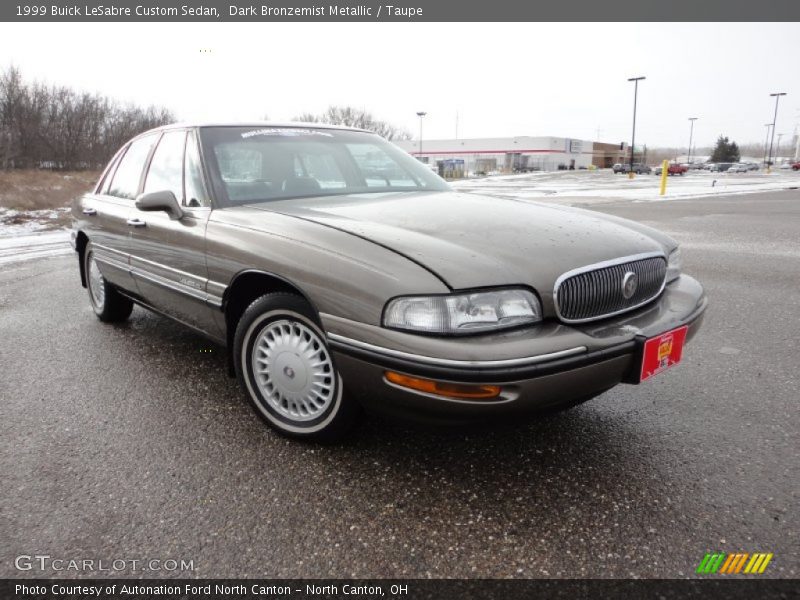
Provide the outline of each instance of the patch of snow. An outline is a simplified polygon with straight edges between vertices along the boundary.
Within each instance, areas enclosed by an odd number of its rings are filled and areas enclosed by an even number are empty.
[[[29,233],[53,228],[52,222],[71,210],[68,206],[56,209],[48,209],[23,211],[12,209],[0,208],[0,237],[17,236]]]
[[[666,196],[659,196],[660,176],[640,175],[631,180],[625,175],[615,175],[610,170],[588,171],[539,172],[528,174],[499,176],[455,181],[450,184],[455,190],[518,199],[526,199],[563,204],[590,204],[623,201],[641,202],[782,190],[800,187],[800,172],[758,172],[738,174],[699,172],[690,172],[683,176],[668,176]]]
[[[69,254],[73,251],[70,245],[70,230],[66,229],[39,233],[28,233],[9,236],[0,236],[0,264],[5,264],[38,258]]]

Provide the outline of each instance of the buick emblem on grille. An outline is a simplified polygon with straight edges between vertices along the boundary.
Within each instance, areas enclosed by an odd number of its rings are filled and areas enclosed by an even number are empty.
[[[665,279],[667,262],[663,255],[650,255],[646,254],[620,258],[616,261],[611,261],[579,268],[564,274],[557,280],[555,294],[555,307],[559,318],[566,323],[586,322],[611,316],[640,307],[656,298],[662,291]]]
[[[629,271],[624,274],[622,281],[622,295],[626,300],[631,298],[635,294],[638,287],[638,278],[637,274],[631,271]]]

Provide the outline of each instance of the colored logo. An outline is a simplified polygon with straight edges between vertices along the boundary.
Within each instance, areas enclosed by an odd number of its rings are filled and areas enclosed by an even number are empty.
[[[719,552],[717,553],[707,553],[697,568],[695,573],[702,574],[762,574],[773,557],[773,553],[727,553]]]
[[[657,351],[659,363],[663,366],[667,366],[664,363],[665,359],[671,354],[673,345],[673,336],[670,334],[663,339],[660,343]]]

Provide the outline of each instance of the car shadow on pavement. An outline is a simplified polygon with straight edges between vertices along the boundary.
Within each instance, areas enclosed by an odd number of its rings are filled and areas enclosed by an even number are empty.
[[[651,504],[653,498],[669,498],[678,472],[674,448],[633,411],[601,402],[603,398],[619,393],[619,387],[568,412],[511,423],[495,423],[466,427],[437,427],[413,425],[368,414],[343,442],[327,446],[288,440],[267,427],[251,410],[236,380],[228,378],[224,349],[159,316],[141,312],[132,320],[128,333],[147,345],[139,355],[145,372],[158,369],[166,378],[201,382],[207,396],[202,401],[207,406],[228,406],[223,418],[234,420],[220,425],[218,434],[226,456],[249,456],[255,468],[275,469],[273,454],[278,453],[281,468],[288,478],[311,471],[343,473],[348,485],[340,491],[346,496],[357,491],[359,502],[420,517],[458,502],[484,507],[484,514],[501,516],[506,509],[517,515],[521,503],[531,515],[545,508],[554,512],[546,518],[552,521],[562,510],[586,510],[584,504],[609,513],[622,510],[629,504]],[[162,357],[193,355],[199,357],[193,363],[164,361]],[[194,425],[189,419],[179,437]],[[177,435],[166,424],[164,435]],[[202,400],[185,398],[186,404]],[[204,436],[214,435],[213,431],[205,429]],[[208,346],[209,354],[198,351]],[[162,410],[176,410],[174,404]],[[164,424],[172,420],[165,415]]]

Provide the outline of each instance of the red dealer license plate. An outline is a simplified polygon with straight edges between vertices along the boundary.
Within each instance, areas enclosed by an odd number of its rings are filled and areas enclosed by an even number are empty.
[[[640,376],[641,382],[679,363],[681,359],[688,326],[683,326],[645,341]]]

